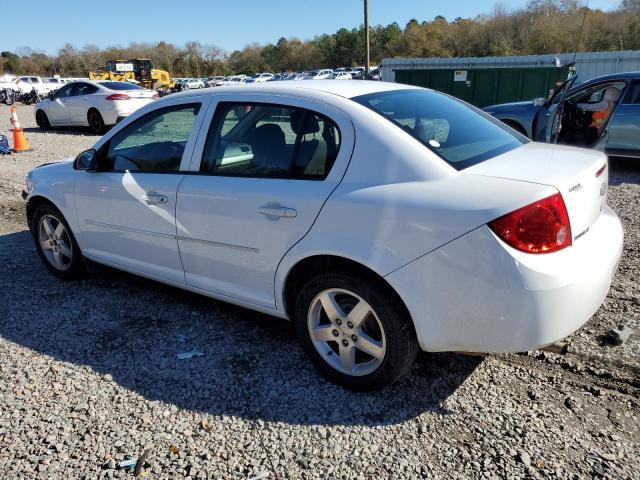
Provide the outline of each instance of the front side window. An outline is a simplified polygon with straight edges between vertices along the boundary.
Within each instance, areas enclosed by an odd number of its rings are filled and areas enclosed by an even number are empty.
[[[75,95],[88,95],[96,92],[99,89],[93,85],[85,83],[82,83],[77,85],[77,87]]]
[[[607,99],[613,98],[614,103],[619,99],[626,86],[626,82],[622,81],[617,82],[612,82],[593,85],[580,90],[567,96],[567,100],[575,103],[588,104],[598,104],[603,101],[605,101],[605,95]]]
[[[188,104],[162,108],[146,115],[119,132],[110,140],[107,151],[107,166],[109,170],[118,171],[164,172],[178,171],[184,150],[191,133],[193,125],[200,109],[200,104]]]
[[[357,97],[352,99],[379,114],[418,140],[458,171],[519,147],[526,141],[511,133],[497,121],[493,121],[457,100],[442,94],[424,89],[408,89],[374,93]]]
[[[63,99],[69,97],[73,95],[73,91],[75,87],[75,84],[70,84],[61,88],[56,92],[55,97],[55,98],[59,99]]]
[[[276,105],[259,104],[220,103],[216,110],[205,148],[201,166],[201,172],[219,175],[282,178],[322,179],[326,177],[336,159],[340,144],[340,133],[335,124],[322,115],[300,108]]]

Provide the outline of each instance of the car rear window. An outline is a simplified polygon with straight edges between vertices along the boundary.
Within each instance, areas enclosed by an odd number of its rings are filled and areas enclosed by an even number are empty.
[[[409,89],[374,93],[352,98],[352,99],[376,112],[418,140],[458,171],[514,149],[526,143],[525,139],[511,133],[497,121],[453,98],[427,89]]]
[[[98,82],[103,86],[111,90],[132,90],[141,89],[143,88],[132,83],[126,82],[108,81],[103,82]]]

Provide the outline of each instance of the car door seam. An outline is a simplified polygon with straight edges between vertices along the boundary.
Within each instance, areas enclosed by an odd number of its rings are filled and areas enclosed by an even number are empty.
[[[183,277],[185,285],[187,284],[186,270],[183,262],[178,233],[178,216],[177,218],[179,195],[180,189],[187,176],[183,174],[181,179],[177,186],[175,193],[174,214],[174,223],[175,233],[174,237],[176,242],[176,247],[178,255],[179,260],[182,268],[183,273]],[[193,149],[191,153],[191,158],[189,162],[189,167],[193,158]],[[197,136],[195,141],[197,142]],[[195,150],[195,143],[194,148]]]
[[[277,275],[283,260],[293,248],[301,242],[309,233],[317,221],[324,207],[335,191],[342,183],[348,171],[356,146],[357,139],[356,130],[352,120],[350,116],[344,112],[340,111],[350,124],[353,134],[352,148],[348,158],[347,163],[341,177],[325,199],[318,210],[316,215],[306,232],[295,242],[285,252],[279,261],[274,271],[273,286],[273,293],[276,310],[279,304],[276,289],[276,283]]]

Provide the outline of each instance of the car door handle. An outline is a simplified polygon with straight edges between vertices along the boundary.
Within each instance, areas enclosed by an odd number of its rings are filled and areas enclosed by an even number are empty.
[[[269,216],[289,218],[293,218],[297,216],[297,212],[295,209],[286,207],[278,206],[262,206],[257,209],[258,213]]]
[[[148,204],[167,204],[168,202],[168,197],[154,192],[147,192],[146,194],[142,196],[142,200],[146,202]]]

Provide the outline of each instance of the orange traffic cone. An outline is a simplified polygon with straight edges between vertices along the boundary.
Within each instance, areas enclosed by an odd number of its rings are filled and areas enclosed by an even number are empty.
[[[25,137],[20,125],[17,115],[17,111],[15,106],[11,106],[11,115],[10,120],[13,127],[13,147],[12,151],[17,153],[19,152],[30,151],[32,150],[29,145]]]

